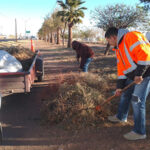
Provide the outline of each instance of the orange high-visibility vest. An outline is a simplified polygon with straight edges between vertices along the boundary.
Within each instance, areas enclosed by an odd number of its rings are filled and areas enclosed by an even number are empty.
[[[137,64],[142,65],[150,65],[150,44],[147,40],[145,36],[142,33],[135,31],[131,32],[129,32],[124,35],[123,39],[119,45],[118,44],[118,48],[116,51],[117,61],[118,79],[126,79],[127,77],[125,75],[133,71],[137,68]]]

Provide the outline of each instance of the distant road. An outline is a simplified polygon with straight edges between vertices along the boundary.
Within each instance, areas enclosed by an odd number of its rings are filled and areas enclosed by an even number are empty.
[[[2,41],[7,41],[5,42],[10,41],[15,41],[17,39],[0,39],[0,43]]]
[[[0,43],[1,42],[7,41],[5,42],[10,41],[16,41],[16,39],[0,39]],[[31,40],[29,39],[17,39],[18,41],[23,40]],[[32,40],[38,40],[34,38],[33,38]]]

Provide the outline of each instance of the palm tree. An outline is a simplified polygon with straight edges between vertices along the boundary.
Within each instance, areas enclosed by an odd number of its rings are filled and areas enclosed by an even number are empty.
[[[57,1],[60,6],[62,7],[62,11],[59,11],[58,14],[60,16],[65,17],[65,21],[67,22],[68,28],[68,47],[71,47],[72,37],[72,29],[73,25],[78,23],[82,23],[82,20],[79,18],[83,17],[82,18],[84,17],[84,12],[82,11],[88,8],[83,7],[79,7],[84,3],[85,3],[84,1],[80,0],[66,0],[64,4],[63,0],[59,0]]]

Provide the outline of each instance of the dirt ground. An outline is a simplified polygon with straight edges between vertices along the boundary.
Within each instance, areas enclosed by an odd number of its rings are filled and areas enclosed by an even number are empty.
[[[115,124],[107,122],[103,125],[99,126],[98,128],[92,127],[80,130],[68,131],[61,128],[60,125],[52,125],[46,126],[41,124],[40,112],[42,99],[43,99],[49,96],[51,91],[49,91],[48,86],[50,84],[55,83],[55,81],[63,75],[67,75],[71,72],[78,72],[78,68],[79,64],[75,60],[75,53],[70,49],[64,48],[61,46],[57,46],[53,44],[49,44],[42,41],[34,41],[35,48],[40,50],[42,55],[44,59],[45,72],[45,76],[44,81],[40,83],[36,82],[33,86],[31,93],[27,94],[16,94],[3,97],[2,104],[1,112],[0,113],[2,122],[3,130],[3,144],[0,148],[0,150],[150,150],[150,117],[148,114],[147,121],[147,139],[139,141],[127,141],[123,138],[123,134],[131,130],[133,125],[132,116],[129,116],[129,123],[125,124]],[[104,45],[94,44],[96,45],[90,45],[94,50],[96,54],[94,61],[91,64],[89,68],[90,72],[106,75],[111,74],[111,79],[116,73],[114,53],[111,52],[107,57],[104,57]],[[26,41],[26,43],[21,43],[26,47],[30,47],[29,41]]]

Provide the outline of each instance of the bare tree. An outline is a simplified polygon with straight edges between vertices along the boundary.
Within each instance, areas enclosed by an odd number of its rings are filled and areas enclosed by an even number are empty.
[[[149,3],[150,3],[150,0],[140,0],[140,2]]]
[[[96,31],[95,31],[92,29],[85,28],[87,29],[83,30],[80,30],[80,37],[84,39],[94,38],[95,37],[96,39]]]
[[[144,8],[148,10],[150,10],[150,0],[140,0],[140,2],[144,4]]]
[[[139,6],[133,7],[122,4],[118,4],[114,5],[107,5],[107,6],[103,8],[99,7],[94,9],[96,10],[92,11],[92,18],[95,22],[97,27],[101,28],[105,31],[110,27],[114,26],[115,27],[119,28],[136,27],[141,25],[142,23],[145,27],[144,23],[147,23],[148,21],[147,19],[146,21],[147,14],[147,10],[146,10],[142,7],[137,7]],[[107,56],[110,47],[107,43],[107,45],[105,53]]]

